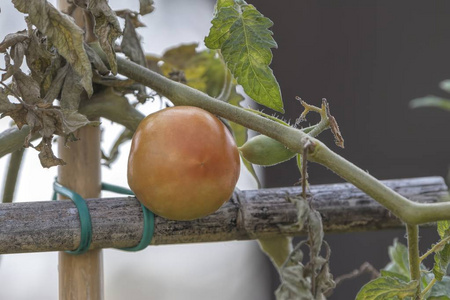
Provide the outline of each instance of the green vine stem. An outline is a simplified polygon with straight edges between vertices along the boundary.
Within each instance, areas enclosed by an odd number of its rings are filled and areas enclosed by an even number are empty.
[[[406,227],[407,231],[408,243],[408,253],[410,272],[411,280],[420,281],[420,268],[419,245],[419,229],[418,225],[411,225],[407,224]],[[420,299],[420,295],[421,291],[420,288],[420,284],[418,284],[416,295],[415,299]]]
[[[446,244],[450,242],[450,236],[443,239],[437,243],[430,249],[424,254],[420,257],[420,261],[422,262],[424,260],[430,255],[438,251],[438,249],[442,249],[442,247],[446,245]]]
[[[24,125],[20,131],[16,126],[7,129],[0,133],[0,158],[8,154],[18,150],[23,147],[24,141],[28,134],[30,130],[28,125]]]
[[[427,286],[421,293],[420,295],[421,299],[428,293],[437,281],[436,278],[433,278]]]
[[[295,152],[302,153],[307,143],[311,145],[308,149],[309,153],[308,157],[310,161],[322,164],[369,195],[406,223],[412,225],[450,219],[450,202],[427,204],[422,204],[411,201],[390,189],[372,176],[332,151],[318,140],[293,127],[288,127],[244,109],[229,104],[213,98],[199,91],[164,77],[152,71],[123,58],[118,57],[117,61],[119,73],[147,86],[169,99],[176,105],[188,105],[200,107],[212,113],[273,138]],[[104,58],[102,51],[95,45],[90,45]]]

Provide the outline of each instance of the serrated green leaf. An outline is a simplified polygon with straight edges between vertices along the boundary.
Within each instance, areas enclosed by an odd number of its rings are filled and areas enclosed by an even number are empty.
[[[218,12],[221,8],[226,7],[234,6],[235,2],[234,0],[217,0],[216,5],[216,12]]]
[[[434,107],[446,110],[450,110],[450,100],[448,99],[443,98],[431,95],[424,97],[415,99],[410,101],[409,105],[411,108],[430,107]]]
[[[391,277],[396,278],[402,281],[407,282],[409,281],[409,277],[403,275],[398,273],[386,270],[381,270],[380,272],[382,277]]]
[[[389,277],[380,277],[376,279],[371,281],[362,287],[356,297],[356,300],[371,300],[394,299],[403,299],[406,297],[410,297],[414,296],[417,290],[418,285],[418,281],[405,282],[397,278]]]
[[[443,239],[449,236],[450,232],[450,222],[449,220],[446,220],[442,221],[438,221],[437,224],[437,231],[442,240]]]
[[[268,29],[273,25],[272,21],[265,17],[257,11],[255,7],[244,3],[238,4],[232,6],[230,1],[221,1],[218,6],[218,10],[215,17],[212,21],[213,26],[211,28],[209,34],[205,39],[206,46],[211,49],[220,49],[223,57],[229,69],[240,85],[242,85],[247,95],[259,103],[275,110],[283,112],[283,106],[280,88],[269,66],[272,60],[271,48],[276,48],[277,45],[272,36],[272,32]]]
[[[25,1],[27,0],[12,0],[16,9],[23,13],[27,13],[29,21],[41,31],[48,38],[58,51],[60,55],[64,57],[72,66],[77,73],[81,76],[81,82],[88,95],[92,95],[93,91],[92,82],[92,69],[87,55],[83,47],[84,35],[83,31],[76,25],[70,17],[62,13],[45,0]]]
[[[438,281],[441,281],[446,273],[447,272],[447,268],[450,262],[450,244],[447,243],[443,248],[442,250],[435,253],[434,257],[435,263],[432,271]]]
[[[397,273],[406,277],[410,279],[409,264],[408,255],[408,251],[407,247],[399,242],[395,238],[393,245],[389,247],[388,251],[391,262],[384,269],[391,272]]]

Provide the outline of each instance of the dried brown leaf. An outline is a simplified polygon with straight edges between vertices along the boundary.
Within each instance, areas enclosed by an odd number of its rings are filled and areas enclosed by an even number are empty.
[[[154,5],[153,7],[154,1],[152,0],[140,0],[140,5],[139,14],[143,16],[144,15],[148,14],[154,11]]]
[[[67,75],[70,65],[66,63],[66,65],[59,69],[50,86],[43,100],[46,103],[52,103],[54,99],[56,99],[60,93],[64,83],[66,75]]]
[[[65,77],[63,86],[62,87],[60,103],[61,108],[65,110],[78,110],[81,99],[81,95],[83,91],[83,88],[80,83],[80,76],[75,72],[71,66],[70,66]]]
[[[116,10],[115,12],[117,16],[123,18],[124,20],[127,15],[129,16],[134,27],[134,28],[145,27],[147,26],[142,22],[139,19],[139,14],[128,9],[125,9],[121,10]]]
[[[26,30],[22,30],[15,33],[11,33],[7,35],[6,36],[0,44],[0,52],[6,52],[6,50],[10,47],[11,47],[28,39],[28,35]]]
[[[43,138],[39,145],[34,148],[39,151],[39,155],[38,155],[42,166],[46,168],[48,168],[59,165],[65,165],[66,163],[61,159],[57,158],[54,154],[52,150],[52,138]]]
[[[117,66],[115,53],[114,49],[114,45],[116,40],[122,33],[119,22],[116,15],[113,11],[108,4],[107,0],[90,0],[88,3],[88,10],[91,12],[95,19],[95,33],[99,41],[101,47],[106,54],[111,71],[114,75],[117,74]]]
[[[124,54],[128,56],[131,60],[141,65],[146,67],[146,59],[141,45],[140,40],[132,21],[132,13],[130,12],[124,16],[125,18],[125,24],[121,48]],[[145,102],[148,97],[146,93],[145,87],[142,85],[138,85],[138,92],[136,96],[141,103]]]
[[[9,101],[8,96],[4,91],[3,88],[0,88],[0,113],[3,113],[7,111],[13,110],[15,109],[15,105]]]
[[[35,104],[41,100],[40,95],[40,87],[38,83],[30,76],[25,74],[19,68],[13,75],[14,82],[15,84],[15,88],[17,92],[24,102],[31,104]]]
[[[90,63],[83,46],[84,37],[83,32],[73,21],[70,17],[62,13],[45,0],[28,1],[24,0],[12,0],[16,9],[23,13],[28,13],[28,20],[42,32],[56,48],[61,56],[62,56],[72,65],[74,69],[81,77],[81,82],[88,95],[92,95],[93,91],[92,82],[92,72]]]

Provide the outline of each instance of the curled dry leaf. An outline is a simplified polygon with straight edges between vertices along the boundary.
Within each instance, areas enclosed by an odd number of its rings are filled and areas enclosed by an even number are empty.
[[[140,5],[139,14],[142,15],[142,16],[150,13],[153,12],[154,8],[153,3],[154,5],[154,1],[152,0],[140,0]]]
[[[326,111],[329,122],[329,125],[335,139],[335,144],[339,147],[344,148],[344,140],[339,128],[338,124],[335,118],[331,115],[329,105],[326,99],[322,99],[322,101],[326,108]]]
[[[127,13],[124,12],[123,16],[125,19],[125,24],[121,48],[124,54],[128,57],[133,61],[145,67],[146,67],[146,59],[142,47],[140,39],[136,31],[136,29],[132,21],[134,13],[130,11]],[[148,96],[146,92],[145,86],[139,84],[138,91],[136,96],[141,104],[147,100]]]
[[[43,33],[57,50],[59,54],[65,58],[70,63],[74,69],[81,77],[81,82],[88,95],[92,95],[93,91],[92,82],[92,73],[91,66],[83,45],[84,36],[82,31],[73,21],[70,17],[62,13],[49,3],[44,0],[29,1],[23,0],[12,0],[16,9],[23,13],[27,13],[29,22],[35,26],[39,31]]]
[[[106,54],[111,71],[114,75],[117,74],[117,66],[115,53],[114,46],[116,40],[122,33],[119,22],[115,13],[111,8],[106,0],[90,0],[87,7],[94,17],[95,21],[95,25],[94,30],[99,42],[102,49]]]
[[[48,168],[59,165],[65,165],[65,162],[61,159],[57,158],[54,154],[52,150],[52,139],[50,138],[43,138],[41,142],[35,147],[34,148],[39,151],[39,155],[38,155],[42,166],[46,168]]]

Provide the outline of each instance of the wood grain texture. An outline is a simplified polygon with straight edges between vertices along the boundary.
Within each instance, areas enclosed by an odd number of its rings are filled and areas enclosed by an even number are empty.
[[[297,209],[289,200],[300,195],[301,187],[236,191],[230,200],[215,213],[202,219],[191,221],[173,221],[155,216],[155,232],[151,245],[167,244],[194,243],[254,239],[282,234],[290,236],[302,235],[303,232],[290,226],[297,221]],[[11,253],[68,250],[76,248],[80,240],[79,218],[74,204],[69,201],[43,202],[0,204],[0,253]],[[378,230],[401,227],[401,222],[375,201],[350,184],[311,185],[312,205],[322,214],[325,232],[344,232]],[[118,248],[135,246],[140,240],[143,230],[143,218],[140,203],[133,197],[122,197],[118,198],[86,199],[92,217],[93,233],[92,248]],[[448,196],[447,187],[441,177],[418,178],[383,181],[386,185],[410,199],[419,202],[437,202]]]
[[[100,128],[90,127],[84,127],[77,131],[76,135],[79,140],[66,146],[64,138],[60,138],[58,155],[66,162],[66,166],[58,166],[58,181],[63,185],[73,190],[85,198],[99,197],[101,189],[101,173]],[[59,273],[59,300],[99,300],[104,299],[103,274],[103,258],[101,249],[94,249],[80,255],[74,255],[63,252],[59,253],[58,265]],[[75,232],[79,233],[72,235],[72,242],[69,248],[55,249],[56,250],[73,250],[78,247],[80,240],[79,230]],[[74,211],[78,216],[78,211],[71,209],[68,217],[72,216]],[[58,203],[63,203],[72,204],[72,201],[58,201]],[[81,226],[78,217],[76,221],[76,227]]]

